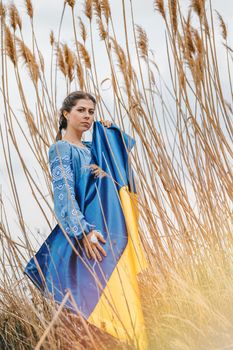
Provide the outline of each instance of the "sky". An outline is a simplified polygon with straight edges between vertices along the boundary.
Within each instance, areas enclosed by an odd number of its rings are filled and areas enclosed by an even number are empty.
[[[156,61],[164,78],[168,80],[169,74],[167,62],[165,59],[165,36],[163,20],[160,15],[153,10],[153,0],[132,0],[134,10],[135,22],[143,27],[146,31],[148,35],[150,48],[154,51]],[[44,56],[45,62],[49,63],[50,57],[49,34],[52,29],[57,36],[59,22],[63,6],[63,0],[51,0],[49,1],[42,0],[33,2],[34,6],[35,30],[40,49]],[[30,230],[35,233],[39,229],[44,235],[41,241],[50,233],[48,227],[35,202],[32,197],[30,190],[26,184],[24,175],[20,168],[21,166],[15,153],[14,158],[14,169],[19,190],[25,220]],[[1,156],[0,182],[2,186],[7,210],[11,218],[11,225],[14,239],[20,238],[21,234],[14,220],[14,212],[10,202],[10,197],[7,189],[9,184],[5,167]],[[229,32],[229,44],[232,44],[232,33],[233,4],[232,0],[212,0],[212,7],[218,10],[223,17],[227,25]],[[123,43],[123,29],[121,2],[120,0],[109,0],[117,33],[118,41]],[[63,24],[61,42],[72,43],[73,39],[71,17],[67,9]],[[31,36],[29,29],[29,24],[23,0],[17,0],[13,2],[19,9],[23,18],[24,28],[24,37],[26,42],[30,42]],[[109,74],[105,70],[105,65],[101,56],[101,52],[103,45],[96,34],[95,40],[96,44],[95,48],[98,59],[98,74],[104,79]],[[18,97],[15,91],[14,79],[9,76],[10,91],[12,104],[12,107],[18,116],[22,118],[22,114],[18,106]],[[75,16],[82,16],[82,1],[77,1],[78,7]],[[25,77],[25,87],[28,83],[28,98],[33,106],[33,98],[31,95],[30,86]],[[191,2],[184,0],[179,1],[186,10]],[[219,26],[216,29],[218,46],[221,42]],[[31,163],[31,156],[29,152],[25,157],[26,162]],[[61,104],[64,94],[61,89],[58,102]],[[126,1],[127,7],[127,15],[130,20],[129,6],[130,0]],[[224,82],[224,60],[220,67],[223,73],[223,84]],[[111,104],[110,98],[106,93],[106,102]],[[39,175],[38,179],[43,189],[43,181]],[[35,163],[35,176],[37,176],[37,167]],[[52,221],[52,216],[48,214]],[[25,69],[22,65],[22,70]],[[209,2],[207,0],[207,7]]]

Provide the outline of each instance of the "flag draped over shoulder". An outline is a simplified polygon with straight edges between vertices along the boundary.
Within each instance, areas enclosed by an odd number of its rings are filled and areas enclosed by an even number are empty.
[[[79,205],[87,221],[95,223],[96,227],[104,236],[107,244],[101,244],[108,255],[100,262],[88,259],[79,242],[74,237],[69,242],[58,225],[53,230],[34,257],[30,260],[24,271],[44,294],[50,293],[59,304],[64,297],[65,292],[69,289],[81,314],[92,324],[102,329],[108,333],[125,342],[132,341],[138,349],[143,350],[148,348],[146,333],[140,299],[140,294],[136,275],[148,266],[141,244],[138,232],[138,219],[137,196],[133,173],[129,164],[128,156],[135,143],[133,139],[113,124],[108,129],[99,122],[94,122],[93,133],[93,138],[91,146],[91,163],[98,165],[105,176],[95,178],[91,173],[78,179],[81,190],[78,194]],[[70,309],[75,311],[74,305],[69,299],[65,306]]]

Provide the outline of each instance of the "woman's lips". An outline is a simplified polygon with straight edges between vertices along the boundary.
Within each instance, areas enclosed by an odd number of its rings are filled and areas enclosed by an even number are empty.
[[[81,123],[82,124],[88,126],[89,126],[89,123],[85,122]]]

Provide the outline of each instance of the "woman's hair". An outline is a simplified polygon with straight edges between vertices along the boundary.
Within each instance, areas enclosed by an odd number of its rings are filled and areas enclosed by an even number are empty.
[[[78,99],[85,99],[93,101],[94,105],[96,105],[96,101],[94,97],[90,94],[86,92],[80,91],[76,91],[71,93],[63,100],[62,106],[59,111],[59,130],[56,136],[56,141],[60,140],[62,139],[62,135],[61,130],[67,128],[67,120],[64,115],[63,116],[64,111],[70,112],[72,108],[76,105]]]

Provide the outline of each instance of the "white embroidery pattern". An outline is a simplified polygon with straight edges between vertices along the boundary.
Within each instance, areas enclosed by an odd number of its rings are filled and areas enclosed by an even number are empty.
[[[95,228],[95,225],[90,224],[85,220],[84,216],[80,210],[77,202],[75,199],[75,195],[74,176],[69,155],[59,156],[61,157],[55,156],[50,162],[50,167],[54,192],[54,207],[56,215],[59,219],[60,223],[64,229],[69,235],[74,236],[82,237],[82,231],[89,232],[90,230]]]

